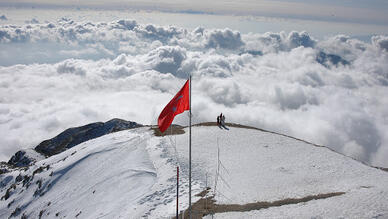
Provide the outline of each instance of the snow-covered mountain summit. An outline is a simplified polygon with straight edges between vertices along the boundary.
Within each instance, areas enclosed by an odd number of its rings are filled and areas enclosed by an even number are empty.
[[[229,125],[227,130],[209,124],[192,127],[193,194],[198,194],[202,192],[203,196],[194,196],[196,218],[212,214],[217,218],[309,218],[313,217],[336,218],[388,218],[388,172],[374,168],[320,146],[278,134],[239,126]],[[39,160],[31,166],[13,169],[0,175],[0,218],[168,218],[175,216],[176,176],[176,166],[180,165],[180,193],[179,205],[180,209],[186,209],[188,204],[187,141],[187,128],[176,127],[166,133],[181,133],[176,135],[158,136],[151,127],[140,127],[108,134],[83,142],[53,156]],[[202,191],[209,187],[207,195]]]

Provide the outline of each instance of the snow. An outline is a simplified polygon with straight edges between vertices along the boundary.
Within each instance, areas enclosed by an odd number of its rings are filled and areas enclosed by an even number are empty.
[[[20,170],[1,176],[1,181],[10,176],[14,178],[18,175],[30,175],[39,167],[44,167],[42,173],[36,173],[29,187],[23,186],[21,182],[17,183],[16,189],[7,201],[0,201],[0,218],[8,218],[17,206],[23,210],[19,217],[24,213],[31,218],[37,218],[41,211],[44,210],[43,215],[47,217],[53,217],[58,213],[59,217],[75,218],[77,215],[82,218],[128,218],[129,214],[133,219],[148,215],[151,210],[155,210],[153,218],[161,218],[155,213],[160,212],[168,215],[168,210],[158,210],[158,207],[171,208],[171,215],[174,211],[172,204],[173,197],[163,194],[163,190],[169,192],[171,182],[166,181],[175,175],[168,166],[161,166],[162,163],[166,163],[167,156],[161,157],[163,147],[159,141],[151,140],[151,133],[146,127],[133,130],[114,133],[91,140],[76,146],[62,153],[36,163],[35,166],[25,171]],[[9,185],[2,188],[2,196]],[[40,190],[38,185],[40,180],[42,181]],[[38,195],[34,195],[35,191],[40,191]],[[13,201],[10,208],[6,206]],[[171,203],[165,206],[164,203]]]
[[[243,212],[231,212],[215,214],[213,217],[209,215],[203,218],[208,219],[214,218],[217,219],[231,219],[254,218],[299,218],[303,219],[318,218],[377,218],[379,219],[388,218],[387,200],[379,202],[376,197],[383,197],[388,195],[386,191],[371,190],[367,188],[360,188],[344,195],[327,199],[308,201],[310,202],[289,205],[285,205],[280,207],[274,207],[266,209]]]
[[[46,157],[32,149],[25,149],[24,151],[26,152],[25,156],[26,156],[36,161],[37,161],[41,160],[45,158]]]
[[[361,218],[388,218],[388,173],[365,165],[355,160],[337,153],[325,147],[320,147],[298,140],[277,134],[250,129],[231,127],[227,130],[216,127],[197,126],[192,128],[192,145],[193,195],[205,190],[206,185],[211,187],[213,193],[217,166],[217,147],[219,147],[221,163],[215,198],[218,204],[245,204],[260,201],[270,202],[290,198],[301,198],[306,196],[337,192],[344,192],[345,194],[329,198],[246,212],[215,213],[214,218],[309,218],[313,217],[336,218],[340,217]],[[156,137],[148,127],[144,127],[110,134],[82,143],[62,153],[39,161],[33,166],[27,169],[19,169],[0,175],[0,195],[4,196],[9,189],[11,197],[0,201],[0,218],[7,218],[18,208],[22,209],[17,217],[25,215],[35,219],[41,215],[45,218],[53,218],[56,214],[60,218],[137,218],[169,218],[175,215],[176,177],[176,165],[181,166],[179,208],[185,210],[188,206],[188,130],[182,135]],[[18,175],[31,177],[29,186],[25,185]],[[193,196],[193,203],[200,198]],[[16,188],[10,189],[13,183]]]
[[[231,214],[231,218],[248,218],[253,215],[257,218],[267,217],[272,218],[289,216],[294,217],[312,217],[318,215],[325,217],[337,217],[341,216],[352,217],[372,217],[378,215],[386,215],[388,211],[388,174],[384,171],[369,167],[355,160],[337,153],[325,147],[320,147],[291,138],[272,133],[255,130],[230,127],[226,130],[215,127],[194,127],[192,131],[192,154],[194,179],[205,184],[205,174],[209,178],[208,182],[213,188],[217,162],[217,138],[220,151],[220,160],[225,168],[220,168],[220,174],[226,183],[219,179],[217,186],[216,199],[218,204],[244,204],[262,201],[270,202],[290,198],[301,198],[306,196],[338,192],[345,192],[344,195],[325,199],[312,201],[305,204],[292,205],[258,211],[260,213],[255,214],[243,212],[220,214],[219,218],[223,218],[227,215]],[[176,145],[182,160],[187,159],[187,136],[179,135]]]

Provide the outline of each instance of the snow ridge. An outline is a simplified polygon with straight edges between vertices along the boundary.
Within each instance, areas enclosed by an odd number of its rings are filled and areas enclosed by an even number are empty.
[[[388,176],[386,172],[370,167],[350,158],[334,152],[325,147],[315,147],[308,143],[288,137],[264,131],[233,126],[229,126],[227,130],[212,126],[192,126],[193,195],[198,194],[210,187],[209,193],[203,197],[193,196],[193,203],[213,196],[214,206],[229,206],[233,212],[215,213],[214,218],[268,218],[291,217],[300,218],[323,217],[335,218],[342,217],[359,218],[388,217]],[[0,218],[16,217],[45,218],[168,218],[175,216],[176,174],[176,165],[180,166],[180,189],[179,206],[181,210],[187,209],[188,191],[187,128],[180,127],[179,134],[172,136],[155,136],[152,128],[141,127],[108,134],[79,144],[63,152],[41,160],[28,167],[14,169],[9,172],[0,174]],[[214,194],[214,182],[217,165],[217,153],[219,147],[223,167],[228,173],[219,172],[225,181],[218,181],[217,190]],[[259,208],[244,209],[249,211],[237,212],[240,206],[248,206],[253,203],[270,203],[270,208],[255,210]],[[203,213],[201,217],[209,213]]]

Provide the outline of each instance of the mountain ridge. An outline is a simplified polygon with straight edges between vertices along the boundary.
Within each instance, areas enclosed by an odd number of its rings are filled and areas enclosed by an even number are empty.
[[[36,153],[40,154],[47,157],[57,154],[88,140],[92,139],[111,133],[134,128],[143,127],[144,125],[138,123],[117,118],[114,118],[105,122],[95,122],[80,126],[69,128],[50,139],[45,140],[32,149],[21,150],[16,152],[9,160],[7,163],[13,167],[25,167],[37,161],[37,157],[40,157]],[[307,143],[317,147],[324,147],[334,152],[350,158],[362,163],[365,165],[388,172],[388,168],[375,166],[369,164],[346,155],[336,151],[327,146],[317,144],[298,138],[288,135],[251,126],[235,123],[226,123],[227,127],[232,127],[250,129],[261,131],[283,136]],[[185,133],[183,129],[189,127],[173,124],[163,133],[160,132],[157,126],[149,125],[144,126],[149,127],[154,131],[155,136],[162,136],[179,134],[183,134]],[[202,126],[217,126],[217,122],[200,122],[202,123],[193,124],[193,127]]]
[[[140,127],[144,126],[135,122],[123,120],[123,119],[114,118],[106,122],[96,122],[81,126],[69,128],[50,139],[45,140],[32,149],[26,150],[21,150],[17,152],[12,156],[8,162],[9,165],[16,167],[24,167],[28,166],[37,161],[37,157],[40,157],[35,152],[44,156],[47,157],[60,153],[68,149],[86,141],[111,133],[124,130]]]
[[[227,124],[228,130],[218,128],[215,123],[201,123],[193,126],[193,175],[192,194],[198,194],[207,189],[210,193],[203,197],[193,196],[193,203],[200,205],[210,198],[216,218],[244,218],[251,214],[253,218],[260,218],[262,214],[269,211],[279,217],[276,208],[303,207],[308,210],[293,211],[297,214],[302,213],[307,217],[332,217],[349,216],[366,218],[375,216],[374,212],[388,216],[388,195],[388,175],[384,172],[368,166],[333,151],[324,146],[314,147],[309,143],[252,127],[248,128],[238,124]],[[59,217],[106,218],[172,218],[175,212],[176,178],[176,166],[180,166],[180,209],[187,209],[188,192],[187,135],[188,127],[174,125],[170,133],[178,132],[173,136],[158,136],[155,132],[156,126],[147,126],[115,132],[98,137],[69,148],[62,152],[40,160],[27,167],[13,169],[0,175],[0,217],[9,217],[52,218],[54,214]],[[312,207],[316,202],[330,210],[319,212]],[[234,216],[230,209],[241,209],[240,215]],[[205,217],[213,211],[202,211],[200,218]],[[221,169],[217,171],[216,159],[221,163]],[[213,182],[218,176],[220,177],[215,187]],[[222,151],[217,159],[217,150]]]

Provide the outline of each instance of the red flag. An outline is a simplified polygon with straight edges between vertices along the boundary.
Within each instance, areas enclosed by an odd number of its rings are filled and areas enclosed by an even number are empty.
[[[187,80],[183,87],[181,89],[175,96],[165,107],[159,116],[158,121],[159,130],[163,133],[171,124],[175,116],[185,111],[190,109],[189,102],[189,80]]]

